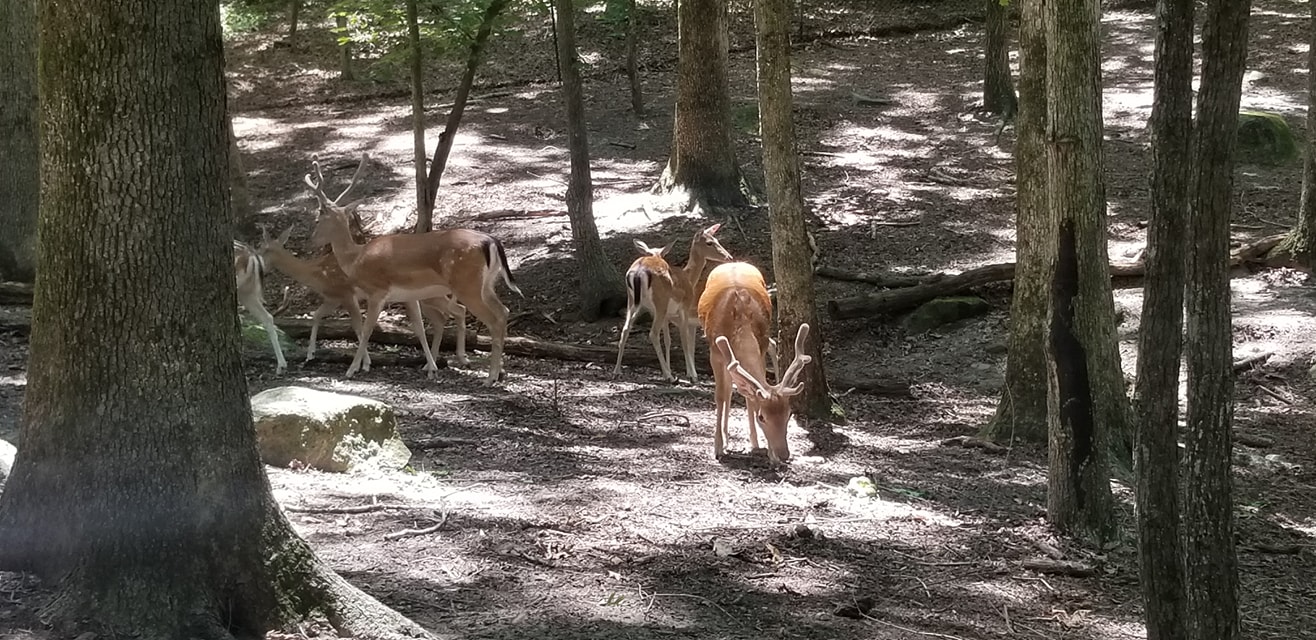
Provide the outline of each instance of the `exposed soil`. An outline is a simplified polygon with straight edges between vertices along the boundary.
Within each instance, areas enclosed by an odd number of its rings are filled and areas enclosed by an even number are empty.
[[[248,370],[252,392],[290,383],[369,396],[392,403],[415,455],[408,473],[343,475],[269,468],[282,504],[326,509],[289,513],[297,528],[347,579],[434,631],[478,638],[1071,638],[1143,637],[1128,478],[1115,483],[1125,535],[1110,549],[1087,549],[1055,536],[1045,524],[1045,451],[1021,445],[1002,455],[940,444],[949,437],[973,434],[991,415],[1004,371],[1008,296],[988,289],[994,312],[922,335],[909,335],[892,319],[824,321],[826,367],[835,376],[909,380],[915,397],[897,400],[837,389],[849,420],[842,426],[792,429],[790,468],[773,471],[759,455],[738,454],[721,464],[711,457],[711,385],[661,385],[654,370],[635,366],[614,378],[610,366],[508,357],[504,385],[483,389],[484,357],[428,382],[416,369],[379,367],[346,381],[342,365],[299,365],[275,379],[272,361],[255,353]],[[855,270],[956,271],[1013,258],[1013,131],[994,144],[995,120],[977,114],[981,39],[977,2],[871,3],[807,3],[803,42],[795,57],[797,117],[813,229],[825,264]],[[1313,440],[1313,290],[1294,272],[1279,270],[1234,279],[1235,357],[1272,353],[1267,362],[1238,376],[1237,431],[1270,441],[1236,448],[1236,492],[1246,638],[1315,638],[1316,444]],[[440,191],[438,225],[476,227],[504,238],[524,299],[503,295],[517,318],[511,334],[572,343],[615,345],[620,319],[583,323],[573,319],[575,276],[566,217],[472,222],[481,211],[563,209],[567,154],[544,19],[496,42],[476,95],[500,92],[468,111]],[[234,103],[253,195],[271,229],[296,226],[290,248],[306,250],[312,211],[300,178],[318,154],[343,185],[362,151],[373,155],[362,211],[375,234],[405,228],[411,211],[409,100],[396,81],[339,82],[327,32],[309,28],[303,48],[275,47],[275,36],[243,36],[231,48]],[[646,14],[645,85],[652,117],[636,120],[618,68],[620,42],[590,19],[581,22],[598,219],[608,253],[621,268],[634,258],[631,239],[677,243],[677,261],[701,220],[643,203],[666,158],[671,122],[674,49],[671,8]],[[1130,259],[1144,243],[1153,24],[1149,13],[1113,11],[1106,15],[1105,112],[1111,258]],[[1243,107],[1274,110],[1304,134],[1307,5],[1287,0],[1257,1]],[[1294,219],[1301,178],[1298,166],[1239,168],[1236,240],[1282,231]],[[751,176],[759,170],[752,118],[754,67],[750,21],[744,2],[734,4],[733,97],[737,105],[737,152]],[[0,316],[0,437],[13,438],[25,379],[26,340],[16,325],[27,310],[13,307]],[[0,638],[48,638],[36,617],[45,592],[31,579],[0,573]],[[764,210],[716,214],[725,247],[771,273]],[[1042,555],[1039,539],[1098,569],[1091,578],[1042,575],[1020,565]],[[1124,368],[1132,373],[1141,291],[1117,290]],[[819,301],[867,292],[866,285],[819,279]],[[846,485],[862,475],[877,484],[877,498],[854,496]],[[308,314],[317,302],[296,289],[288,315]],[[731,447],[746,450],[743,410],[736,408]],[[435,63],[434,86],[455,85],[451,63]],[[437,523],[437,532],[388,540],[385,535]],[[362,513],[333,513],[334,508],[371,504],[396,505]],[[888,105],[858,104],[852,93],[888,98]],[[431,145],[447,109],[432,111]]]

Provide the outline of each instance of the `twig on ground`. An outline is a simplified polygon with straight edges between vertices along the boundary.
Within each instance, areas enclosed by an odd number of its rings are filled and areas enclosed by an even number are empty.
[[[945,640],[966,640],[958,636],[936,632],[924,631],[906,627],[880,619],[861,612],[863,618],[889,627],[907,633],[911,633],[923,636],[941,638]]]
[[[1273,440],[1267,437],[1244,432],[1234,432],[1234,441],[1239,444],[1255,448],[1268,448],[1274,445]]]
[[[1293,402],[1276,391],[1263,384],[1258,383],[1256,386],[1260,390],[1271,397],[1287,405],[1292,405]]]
[[[412,509],[416,507],[404,504],[392,503],[380,504],[315,507],[287,505],[283,506],[284,511],[295,513],[320,514],[359,514],[391,509]]]
[[[1081,563],[1069,561],[1056,561],[1044,559],[1023,560],[1022,566],[1027,569],[1044,573],[1063,575],[1075,577],[1088,577],[1095,574],[1095,570],[1091,567]]]
[[[446,510],[442,512],[439,522],[431,526],[417,529],[405,529],[383,535],[383,540],[394,540],[406,537],[411,537],[430,534],[438,531],[445,525],[450,513]]]
[[[683,421],[687,427],[692,423],[687,415],[673,412],[653,412],[636,417],[636,423],[642,423],[651,420],[655,420],[661,418],[675,418]]]
[[[1007,451],[1007,448],[988,440],[972,436],[962,435],[940,441],[940,446],[958,446],[966,448],[979,448],[991,453],[1003,453]]]
[[[1270,352],[1264,352],[1240,360],[1233,363],[1232,370],[1235,374],[1243,371],[1266,362],[1273,354]]]
[[[1026,539],[1046,555],[1054,560],[1060,561],[1065,559],[1065,553],[1049,543],[1033,536],[1026,536]]]
[[[1007,631],[1012,634],[1015,633],[1010,619],[1008,608],[1008,604],[1004,604],[1002,611],[1004,620]]]

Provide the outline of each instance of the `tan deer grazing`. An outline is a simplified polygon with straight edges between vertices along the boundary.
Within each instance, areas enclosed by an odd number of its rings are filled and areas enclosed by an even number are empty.
[[[279,341],[273,317],[265,307],[263,301],[262,279],[265,266],[262,259],[257,251],[244,243],[234,240],[234,268],[238,302],[262,324],[269,338],[276,360],[276,374],[282,374],[286,369],[286,362]]]
[[[271,239],[265,229],[262,229],[262,242],[257,251],[267,264],[320,296],[324,302],[312,313],[312,323],[305,361],[309,363],[314,357],[319,324],[325,316],[341,309],[346,310],[354,332],[359,338],[362,324],[359,300],[364,298],[343,272],[333,253],[303,260],[284,248],[293,230],[291,226],[275,239]],[[465,308],[446,295],[421,302],[423,315],[431,318],[433,329],[432,353],[439,353],[443,331],[449,317],[455,316],[457,336],[456,361],[463,365],[467,364],[465,349]],[[369,371],[370,359],[368,351],[361,367]]]
[[[499,240],[485,233],[466,229],[455,229],[418,234],[406,233],[379,236],[360,246],[352,240],[349,218],[361,201],[339,205],[342,195],[332,201],[326,196],[318,181],[308,173],[304,179],[319,201],[320,209],[311,241],[317,246],[330,245],[342,270],[367,302],[357,354],[347,372],[348,377],[362,368],[369,338],[385,305],[390,302],[405,302],[427,361],[425,372],[432,378],[437,370],[430,348],[425,342],[419,301],[451,295],[491,330],[490,371],[484,385],[493,385],[500,378],[508,311],[498,297],[494,287],[500,278],[514,292],[523,295],[512,279],[504,248]],[[363,155],[362,166],[369,160]]]
[[[724,454],[729,422],[733,387],[745,398],[749,420],[749,438],[752,450],[758,448],[757,430],[761,429],[768,446],[769,459],[775,465],[790,459],[786,430],[792,413],[789,397],[800,394],[803,387],[798,382],[800,373],[811,360],[803,348],[810,329],[808,324],[800,325],[795,341],[795,357],[775,385],[766,384],[765,357],[770,355],[769,335],[772,315],[772,304],[761,271],[747,263],[731,262],[717,266],[711,273],[698,304],[698,313],[707,336],[714,347],[709,350],[715,381],[716,422],[714,433],[714,453],[719,460]]]
[[[643,241],[635,240],[634,244],[642,255],[632,263],[626,274],[628,306],[619,341],[617,361],[613,373],[620,373],[626,343],[634,321],[641,309],[648,310],[653,318],[649,336],[659,360],[663,381],[673,380],[670,359],[671,342],[669,324],[677,325],[686,362],[686,372],[692,383],[697,381],[694,360],[695,333],[699,325],[697,309],[703,273],[708,262],[725,262],[733,259],[715,236],[721,225],[715,224],[693,235],[686,265],[680,269],[673,268],[664,258],[673,245],[651,250]]]

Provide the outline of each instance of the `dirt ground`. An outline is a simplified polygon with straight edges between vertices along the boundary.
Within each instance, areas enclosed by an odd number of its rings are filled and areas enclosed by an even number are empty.
[[[1007,294],[989,288],[990,315],[912,336],[890,318],[823,322],[827,371],[835,377],[909,381],[913,397],[891,398],[837,389],[848,423],[792,429],[790,468],[772,471],[759,456],[711,457],[711,385],[662,385],[653,369],[555,361],[509,356],[505,384],[483,389],[484,357],[427,381],[415,368],[381,368],[344,380],[344,365],[300,364],[301,352],[290,352],[291,372],[276,379],[271,359],[254,357],[248,369],[252,393],[286,383],[364,395],[392,403],[415,456],[407,473],[342,475],[268,468],[276,493],[298,530],[350,581],[434,631],[474,638],[655,638],[982,639],[1016,637],[1104,639],[1144,637],[1132,531],[1132,493],[1126,477],[1115,482],[1124,534],[1108,549],[1085,548],[1055,536],[1045,524],[1045,451],[1020,445],[1001,454],[941,445],[946,438],[973,434],[992,414],[1006,361]],[[808,3],[794,69],[805,188],[823,264],[852,270],[957,271],[1013,258],[1013,131],[994,144],[995,121],[977,114],[982,42],[974,2]],[[1238,376],[1236,429],[1259,440],[1236,448],[1236,497],[1245,638],[1315,638],[1316,448],[1312,430],[1313,290],[1296,272],[1270,271],[1233,280],[1235,358],[1270,353],[1267,362]],[[503,293],[517,320],[511,334],[578,344],[615,345],[620,318],[585,323],[574,319],[574,267],[565,217],[480,222],[473,215],[502,209],[561,209],[568,161],[545,21],[523,26],[494,44],[477,95],[459,134],[440,194],[438,225],[476,227],[502,237],[525,300]],[[332,47],[325,31],[312,29],[304,49],[281,48],[270,35],[235,39],[230,56],[236,119],[255,201],[274,230],[296,226],[290,248],[307,251],[312,208],[300,180],[316,153],[344,185],[362,151],[375,158],[364,182],[364,215],[375,234],[404,228],[411,203],[409,101],[396,80],[341,82],[334,77]],[[653,244],[675,239],[680,261],[694,229],[709,222],[643,203],[666,158],[671,124],[674,48],[671,9],[646,13],[643,62],[650,117],[635,118],[618,68],[620,43],[588,18],[581,25],[599,228],[619,270],[633,260],[632,237]],[[1144,243],[1153,26],[1149,13],[1111,11],[1105,16],[1105,126],[1112,259],[1131,259]],[[1256,1],[1244,107],[1274,110],[1305,134],[1306,4],[1287,0]],[[1240,242],[1282,230],[1294,220],[1302,175],[1296,166],[1238,168],[1235,238]],[[23,388],[27,341],[17,325],[25,309],[10,308],[0,318],[0,437],[13,437]],[[0,638],[44,637],[36,613],[45,594],[33,580],[0,572]],[[771,272],[764,209],[715,214],[727,249]],[[745,3],[735,3],[732,96],[742,123],[754,98],[752,35]],[[1022,561],[1042,556],[1040,540],[1097,569],[1089,578],[1046,575],[1023,568]],[[1124,368],[1132,376],[1141,291],[1117,290]],[[750,176],[760,171],[753,124],[738,129],[737,153]],[[819,302],[864,292],[866,285],[818,279]],[[733,415],[732,450],[746,450],[743,408]],[[857,497],[846,488],[856,476],[873,480],[877,497]],[[295,289],[288,315],[308,314],[316,301]],[[452,86],[452,65],[435,64],[434,87]],[[388,534],[437,524],[434,533],[390,539]],[[431,144],[447,109],[432,110]],[[853,94],[888,98],[888,104],[861,104]],[[270,299],[286,281],[273,277]]]

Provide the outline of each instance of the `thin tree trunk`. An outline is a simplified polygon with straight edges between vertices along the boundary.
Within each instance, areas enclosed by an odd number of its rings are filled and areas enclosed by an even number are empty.
[[[1151,180],[1152,204],[1148,233],[1142,323],[1138,338],[1139,353],[1135,391],[1136,441],[1134,450],[1140,566],[1148,640],[1179,640],[1183,638],[1184,592],[1179,522],[1178,398],[1186,250],[1183,241],[1188,227],[1190,164],[1183,159],[1191,157],[1193,49],[1193,0],[1162,0],[1158,1],[1154,98],[1151,121],[1153,167]]]
[[[1044,350],[1049,285],[1048,274],[1054,251],[1055,220],[1048,205],[1045,133],[1047,92],[1044,0],[1020,0],[1020,72],[1018,113],[1015,122],[1017,136],[1014,154],[1017,186],[1016,207],[1016,269],[1011,307],[1009,347],[1003,391],[994,417],[980,435],[996,442],[1016,440],[1043,443],[1047,438],[1047,362]]]
[[[688,205],[739,206],[748,203],[748,189],[736,161],[731,132],[731,107],[728,81],[729,51],[727,27],[727,9],[725,0],[678,0],[678,72],[672,154],[655,190],[685,194]]]
[[[37,258],[37,224],[40,183],[39,168],[37,78],[37,37],[35,0],[0,0],[0,60],[4,60],[5,70],[0,73],[0,226],[4,231],[0,235],[0,280],[33,282]]]
[[[999,114],[1008,119],[1015,115],[1018,105],[1009,64],[1008,7],[999,0],[983,0],[986,4],[986,24],[983,104],[986,111]]]
[[[1233,640],[1241,637],[1238,609],[1238,578],[1231,477],[1233,397],[1232,342],[1228,262],[1236,128],[1245,65],[1250,2],[1246,0],[1213,0],[1208,3],[1202,33],[1203,56],[1193,154],[1195,162],[1193,213],[1188,234],[1194,241],[1188,249],[1186,358],[1187,380],[1187,428],[1185,434],[1185,486],[1183,519],[1186,597],[1186,637],[1195,640]]]
[[[351,587],[323,565],[293,530],[275,503],[257,452],[238,346],[229,201],[222,42],[217,0],[86,0],[41,3],[42,172],[44,184],[40,231],[48,250],[42,252],[36,292],[21,447],[0,502],[0,568],[37,572],[56,591],[43,612],[65,638],[86,630],[105,637],[204,638],[260,637],[313,616],[326,618],[345,635],[366,638],[426,637],[420,628]]]
[[[483,49],[491,33],[494,21],[508,5],[508,0],[492,0],[487,7],[468,54],[466,67],[454,98],[453,105],[435,149],[425,183],[422,215],[418,216],[417,232],[425,232],[431,230],[434,210],[437,202],[437,192],[451,152],[456,134],[468,102],[475,74],[482,60]],[[425,226],[421,227],[421,221]]]
[[[572,0],[555,0],[558,52],[567,125],[571,170],[566,197],[580,282],[580,310],[583,320],[592,321],[604,315],[613,315],[626,305],[621,274],[604,252],[592,211],[593,194],[587,132],[584,112],[582,84],[577,64]]]
[[[632,109],[637,118],[643,118],[645,114],[643,94],[638,66],[637,45],[638,34],[637,19],[637,5],[636,0],[627,0],[626,7],[627,16],[626,39],[626,70],[631,91]]]
[[[1302,187],[1297,222],[1283,242],[1273,250],[1268,260],[1288,260],[1309,270],[1316,269],[1316,0],[1309,3],[1311,16],[1309,26],[1308,85],[1307,138]]]
[[[340,12],[335,15],[335,23],[340,35],[341,41],[339,45],[340,65],[340,79],[346,81],[353,81],[355,77],[353,69],[353,55],[350,42],[346,40],[347,35],[348,21],[347,16]]]
[[[406,12],[408,28],[410,52],[413,137],[413,150],[417,219],[415,231],[420,234],[432,230],[432,211],[426,209],[427,170],[425,144],[425,124],[423,82],[423,63],[419,29],[417,0],[406,0]]]
[[[818,318],[813,281],[812,254],[805,222],[797,140],[793,121],[790,50],[791,0],[756,0],[758,91],[764,167],[770,212],[773,267],[777,288],[778,341],[781,362],[790,362],[794,357],[794,337],[801,324],[809,324],[812,329],[807,349],[813,363],[803,374],[804,390],[793,402],[801,413],[815,419],[830,420],[833,416],[833,405],[827,384],[822,347],[824,338]]]
[[[1100,8],[1098,0],[1046,0],[1048,116],[1049,136],[1047,147],[1050,205],[1059,217],[1049,312],[1048,365],[1049,430],[1048,519],[1060,529],[1094,541],[1106,541],[1113,532],[1113,501],[1109,483],[1108,438],[1123,429],[1127,410],[1115,333],[1113,297],[1107,270],[1105,197],[1103,179],[1099,30]]]
[[[232,115],[226,115],[228,146],[229,192],[235,232],[239,237],[252,238],[257,237],[258,231],[246,175],[237,138],[233,126]]]
[[[290,12],[287,38],[290,45],[295,45],[300,19],[300,14],[303,2],[300,0],[290,0]]]

